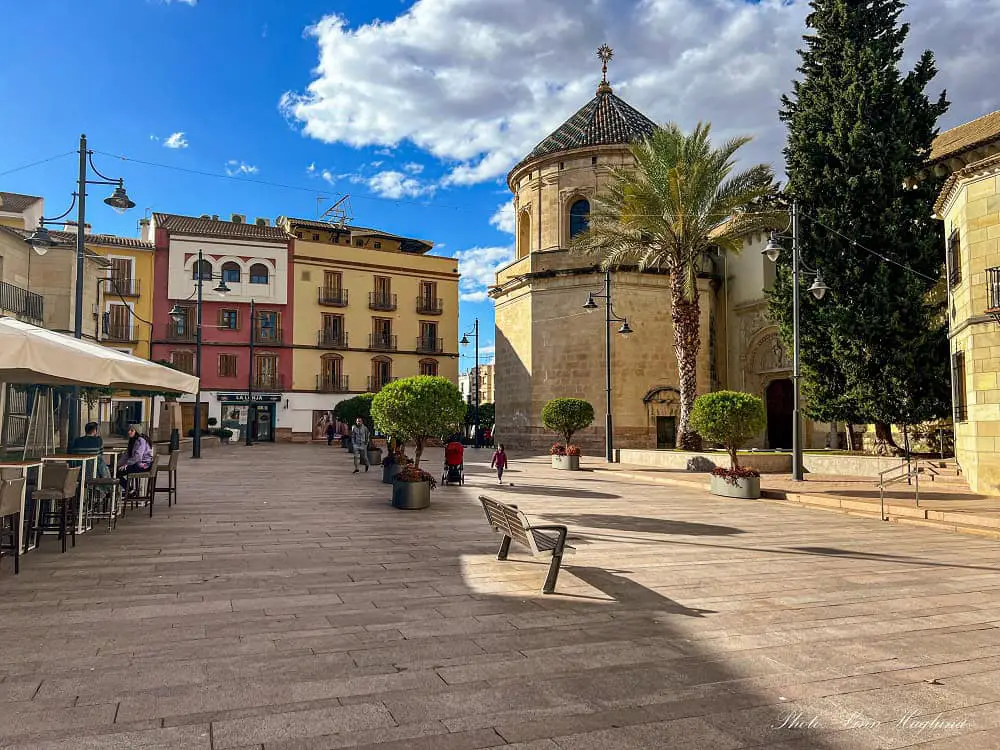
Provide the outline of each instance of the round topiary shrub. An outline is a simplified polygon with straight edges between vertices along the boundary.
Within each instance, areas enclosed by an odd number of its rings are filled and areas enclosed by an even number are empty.
[[[419,469],[421,457],[426,441],[431,438],[459,430],[463,422],[466,411],[466,403],[456,385],[446,378],[437,376],[416,376],[387,383],[374,398],[371,405],[371,414],[376,428],[384,433],[393,435],[403,442],[415,441],[414,469]]]
[[[739,471],[737,451],[744,443],[765,429],[767,424],[766,413],[763,402],[760,398],[747,393],[734,391],[719,391],[699,396],[695,401],[690,420],[691,427],[706,440],[723,445],[729,453],[731,462],[730,471]]]
[[[541,414],[542,423],[544,427],[561,435],[565,440],[566,445],[570,444],[574,433],[590,426],[594,420],[594,410],[592,405],[585,400],[573,398],[561,398],[550,400],[543,408]]]

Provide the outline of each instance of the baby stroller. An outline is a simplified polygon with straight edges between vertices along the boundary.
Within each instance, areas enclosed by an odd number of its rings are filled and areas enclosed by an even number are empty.
[[[455,484],[464,485],[464,449],[460,442],[452,441],[446,447],[444,468],[442,476],[442,485]]]

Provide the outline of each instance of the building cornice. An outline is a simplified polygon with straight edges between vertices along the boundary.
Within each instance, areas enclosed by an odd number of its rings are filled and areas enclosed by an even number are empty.
[[[943,220],[953,202],[957,197],[961,189],[962,183],[968,180],[985,178],[994,175],[1000,174],[1000,153],[974,163],[952,173],[942,188],[933,210],[934,217]]]

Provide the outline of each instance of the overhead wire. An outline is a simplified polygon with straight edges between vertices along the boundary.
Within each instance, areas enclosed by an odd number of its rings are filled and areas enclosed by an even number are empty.
[[[0,177],[4,176],[37,166],[77,153],[76,151],[70,151],[17,167],[0,172]]]

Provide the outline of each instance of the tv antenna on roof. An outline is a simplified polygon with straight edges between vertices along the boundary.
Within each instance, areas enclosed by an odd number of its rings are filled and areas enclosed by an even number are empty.
[[[347,223],[353,220],[353,214],[349,194],[345,194],[321,215],[320,220],[329,222],[337,225],[341,228],[345,227]]]

